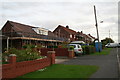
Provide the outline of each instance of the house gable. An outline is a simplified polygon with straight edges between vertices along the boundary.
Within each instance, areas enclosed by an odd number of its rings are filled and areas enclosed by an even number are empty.
[[[3,33],[13,32],[15,30],[11,27],[13,26],[8,22],[10,21],[7,21],[4,26],[3,26],[1,30],[2,30],[2,34]]]
[[[68,33],[65,29],[62,29],[64,28],[60,25],[52,32],[58,36],[56,37],[64,37],[68,38],[70,34],[69,35],[69,31]]]

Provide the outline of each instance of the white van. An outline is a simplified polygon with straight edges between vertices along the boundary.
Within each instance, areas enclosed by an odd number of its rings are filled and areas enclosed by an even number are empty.
[[[105,47],[110,48],[114,48],[118,47],[118,43],[109,43],[105,45]]]

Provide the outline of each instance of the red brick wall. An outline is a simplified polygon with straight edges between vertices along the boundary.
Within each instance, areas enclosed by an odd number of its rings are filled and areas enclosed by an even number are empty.
[[[47,56],[47,52],[52,50],[52,48],[42,48],[40,49],[41,53],[42,56]]]
[[[2,67],[2,76],[3,80],[5,78],[14,78],[25,74],[31,72],[35,71],[39,69],[41,69],[47,66],[49,66],[54,62],[56,61],[52,59],[56,59],[52,57],[56,57],[52,55],[54,54],[50,54],[51,56],[50,58],[50,56],[46,58],[42,59],[29,61],[17,62],[13,61],[14,60],[15,60],[13,56],[12,57],[12,61],[11,59],[12,62],[8,63],[10,64],[3,64]]]
[[[69,54],[68,49],[66,48],[55,48],[54,50],[55,52],[55,56],[68,56]],[[41,55],[46,56],[48,51],[49,51],[53,50],[53,48],[42,48],[41,51]]]
[[[69,53],[67,48],[55,48],[55,53],[56,51],[55,55],[58,56],[69,56]]]

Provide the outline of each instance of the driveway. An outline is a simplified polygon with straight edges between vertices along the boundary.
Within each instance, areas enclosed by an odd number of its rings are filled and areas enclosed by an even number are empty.
[[[117,49],[115,48],[116,49],[112,49],[111,53],[108,55],[87,55],[79,57],[72,59],[70,59],[66,61],[61,62],[58,64],[65,64],[80,65],[94,65],[99,66],[99,70],[90,77],[91,78],[118,78],[118,68],[117,53]]]

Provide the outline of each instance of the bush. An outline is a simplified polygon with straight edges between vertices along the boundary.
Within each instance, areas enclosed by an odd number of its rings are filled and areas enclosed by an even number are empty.
[[[35,45],[30,44],[22,46],[24,49],[29,48],[33,49],[33,48],[37,47]]]
[[[64,42],[57,47],[62,48],[68,48],[68,44],[70,44],[68,42]]]
[[[82,46],[83,52],[83,54],[91,54],[95,52],[95,50],[94,46]]]
[[[89,46],[85,46],[85,48],[86,54],[90,54],[90,50]]]
[[[69,50],[74,50],[74,46],[69,46]]]
[[[19,50],[15,48],[12,48],[8,50],[10,51],[5,51],[2,56],[3,56],[3,62],[6,62],[6,60],[9,56],[11,54],[16,54],[17,60],[17,62],[26,61],[30,60],[34,60],[38,58],[39,58],[39,52],[32,49],[33,48],[35,47],[33,46],[29,46],[31,47],[26,47],[28,48],[24,47],[27,49]]]
[[[84,56],[86,53],[85,46],[82,46],[83,54]]]

